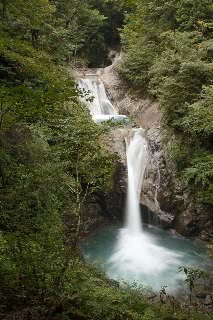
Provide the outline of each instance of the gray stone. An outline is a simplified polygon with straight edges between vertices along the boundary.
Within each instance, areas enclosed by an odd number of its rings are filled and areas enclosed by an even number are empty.
[[[111,99],[115,107],[120,114],[124,114],[130,116],[133,120],[136,126],[143,127],[146,131],[146,136],[149,146],[149,163],[146,173],[140,200],[140,203],[156,214],[159,225],[166,228],[173,228],[178,232],[186,236],[196,236],[201,235],[202,239],[206,240],[208,232],[213,228],[213,220],[212,211],[210,207],[198,204],[192,193],[186,189],[178,177],[175,163],[169,157],[167,153],[167,147],[172,141],[171,137],[166,136],[162,124],[162,116],[158,102],[150,99],[132,90],[129,86],[120,76],[116,68],[116,63],[102,70],[101,77],[106,86]],[[120,176],[118,184],[122,193],[126,191],[125,185],[126,183],[126,162],[124,138],[125,134],[125,130],[115,130],[110,138],[111,147],[119,156],[118,165],[123,166],[122,173],[125,176]]]
[[[207,295],[204,303],[206,305],[212,305],[213,303],[213,301],[211,295]]]
[[[198,292],[196,295],[197,298],[204,299],[206,298],[206,293]]]

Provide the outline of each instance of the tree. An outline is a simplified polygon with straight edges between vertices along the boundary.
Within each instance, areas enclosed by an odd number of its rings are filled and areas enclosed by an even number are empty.
[[[192,192],[197,201],[207,204],[212,204],[212,198],[211,194],[213,177],[211,168],[212,162],[212,150],[211,146],[212,134],[212,115],[211,98],[212,60],[210,39],[211,29],[212,5],[209,0],[202,1],[198,0],[192,1],[179,0],[177,1],[154,0],[150,1],[134,1],[131,13],[127,14],[124,28],[121,35],[123,47],[123,58],[119,70],[126,78],[142,92],[150,95],[160,101],[160,107],[163,114],[163,124],[170,137],[173,132],[173,154],[182,180]]]
[[[14,0],[8,4],[8,10],[13,19],[16,19],[16,24],[21,25],[22,36],[30,32],[31,36],[31,40],[33,45],[38,45],[38,38],[42,28],[45,21],[50,19],[56,7],[50,4],[48,0],[31,0],[26,6],[26,1],[22,0]]]
[[[86,51],[90,47],[91,43],[91,38],[95,36],[103,24],[105,17],[99,13],[99,11],[90,5],[86,0],[82,1],[76,0],[69,1],[69,0],[62,1],[52,1],[56,8],[56,10],[53,16],[53,20],[51,24],[46,24],[46,34],[44,34],[42,41],[42,45],[50,52],[55,55],[57,59],[65,61],[66,60],[72,61],[82,50]],[[84,54],[85,57],[85,51]]]
[[[7,15],[7,0],[2,0],[0,1],[1,9],[1,14],[3,19],[5,19]]]
[[[72,245],[75,246],[81,231],[84,226],[85,219],[82,218],[85,210],[85,201],[88,195],[98,190],[110,188],[112,176],[114,171],[114,156],[107,151],[101,143],[101,137],[105,130],[95,124],[89,116],[88,111],[83,104],[79,106],[75,103],[69,103],[61,114],[61,119],[55,118],[50,121],[49,126],[53,130],[52,145],[52,151],[57,162],[59,162],[63,171],[61,178],[64,184],[63,191],[66,210],[62,213],[63,219],[66,223],[65,229],[69,239],[74,235],[74,242],[71,238]],[[88,135],[91,139],[85,139]]]
[[[188,0],[190,1],[183,0],[179,0],[174,4],[176,9],[175,16],[179,26],[179,30],[190,30],[188,31],[196,30],[205,34],[206,35],[210,34],[210,30],[208,30],[208,23],[212,21],[213,9],[211,0]]]
[[[189,286],[190,292],[190,305],[192,301],[192,292],[195,287],[195,281],[201,278],[207,277],[206,276],[206,272],[203,271],[203,270],[191,268],[192,267],[179,267],[179,271],[177,272],[184,272],[186,276],[185,282],[187,282]]]

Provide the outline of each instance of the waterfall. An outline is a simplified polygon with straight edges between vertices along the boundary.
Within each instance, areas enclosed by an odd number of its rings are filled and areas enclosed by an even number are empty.
[[[131,133],[131,137],[126,137],[126,155],[127,159],[128,179],[127,207],[126,220],[126,226],[132,234],[141,232],[142,224],[140,215],[140,211],[139,202],[142,184],[145,170],[147,161],[147,144],[145,139],[142,135],[144,130],[140,129],[132,130]]]
[[[153,239],[153,238],[143,232],[140,209],[140,195],[143,188],[143,183],[144,175],[148,159],[147,143],[143,135],[145,131],[142,129],[131,129],[126,138],[126,152],[128,175],[128,185],[125,228],[120,229],[117,241],[114,248],[114,251],[108,261],[109,275],[114,278],[121,275],[126,279],[130,278],[136,280],[141,280],[143,277],[143,283],[148,284],[146,280],[152,278],[151,283],[160,288],[160,275],[164,272],[170,273],[174,268],[179,266],[181,254],[178,254],[157,245]]]
[[[120,230],[117,241],[114,248],[114,252],[108,260],[109,274],[113,279],[121,275],[126,278],[131,278],[137,280],[143,278],[145,283],[148,276],[150,282],[150,276],[154,283],[159,283],[159,275],[164,271],[169,272],[174,269],[174,266],[180,266],[180,255],[157,245],[153,239],[143,231],[140,210],[140,197],[146,165],[148,160],[148,155],[147,144],[144,135],[144,129],[128,129],[126,139],[126,152],[128,175],[128,186],[125,227]],[[88,79],[83,78],[78,81],[78,86],[83,94],[83,100],[87,105],[94,121],[99,122],[111,119],[116,119],[119,121],[128,118],[124,115],[118,115],[112,104],[107,97],[106,91],[104,85],[98,76],[92,75],[92,78]]]
[[[90,80],[89,78],[85,79],[81,78],[78,82],[78,88],[80,89],[84,96],[82,99],[87,105],[89,108],[90,112],[92,116],[103,115],[117,115],[117,113],[115,109],[107,97],[106,91],[103,83],[98,76],[95,80],[94,75]]]
[[[109,120],[111,120],[114,122],[118,122],[122,121],[126,122],[130,121],[126,115],[119,115],[107,96],[106,90],[104,85],[99,76],[94,74],[88,74],[88,78],[82,78],[77,82],[77,86],[80,91],[82,96],[81,99],[88,107],[91,115],[94,122],[99,123]]]
[[[194,265],[191,256],[184,250],[183,243],[179,238],[175,240],[176,236],[175,234],[165,237],[166,233],[161,237],[162,231],[156,228],[143,227],[140,209],[140,196],[143,191],[143,183],[146,167],[152,159],[148,154],[148,148],[143,129],[133,129],[128,126],[122,131],[126,141],[126,157],[128,173],[128,186],[125,223],[124,227],[116,231],[117,238],[112,237],[111,231],[101,238],[99,237],[93,243],[95,254],[106,262],[105,266],[107,273],[110,278],[117,279],[122,283],[121,278],[126,282],[137,284],[138,283],[147,286],[152,286],[154,291],[158,292],[162,286],[169,286],[165,291],[172,293],[182,287],[182,283],[184,275],[177,274],[178,267],[182,265]],[[118,115],[112,104],[107,97],[105,88],[100,78],[93,74],[89,79],[81,78],[77,84],[83,95],[83,99],[90,111],[93,120],[97,123],[111,119],[125,119],[126,115]],[[156,211],[160,211],[158,200],[158,193],[160,186],[160,171],[158,158],[153,160],[157,161],[158,174],[156,180],[156,189],[154,198],[156,206]],[[180,246],[173,248],[173,245],[180,240]],[[103,240],[105,247],[99,246]],[[110,248],[108,246],[111,241]]]

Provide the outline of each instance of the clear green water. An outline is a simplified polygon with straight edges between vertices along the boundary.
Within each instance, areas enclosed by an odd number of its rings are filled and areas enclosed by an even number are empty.
[[[162,286],[168,286],[167,291],[172,293],[179,292],[184,289],[184,283],[185,275],[178,272],[178,267],[187,266],[195,268],[199,268],[205,270],[211,270],[212,262],[207,259],[207,252],[205,243],[197,239],[185,238],[170,231],[167,231],[153,227],[143,226],[143,235],[139,237],[130,235],[129,239],[125,229],[121,229],[119,225],[113,225],[105,228],[86,238],[79,243],[86,261],[94,263],[96,261],[102,262],[106,272],[111,279],[123,279],[130,283],[136,281],[145,285],[151,286],[154,291],[159,291]]]

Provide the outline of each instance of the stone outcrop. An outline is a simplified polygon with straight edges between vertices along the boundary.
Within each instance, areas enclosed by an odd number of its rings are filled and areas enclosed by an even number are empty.
[[[146,172],[145,180],[143,184],[140,201],[143,207],[144,221],[154,223],[163,227],[176,229],[180,233],[186,236],[195,236],[200,235],[204,239],[213,225],[212,216],[209,208],[198,205],[192,195],[183,185],[179,179],[176,170],[175,164],[169,159],[167,155],[165,142],[162,141],[162,115],[157,101],[153,101],[146,97],[142,97],[138,92],[132,90],[129,86],[119,75],[114,65],[105,68],[101,72],[101,79],[105,84],[111,101],[120,114],[128,115],[132,119],[135,126],[142,127],[146,130],[146,136],[149,146],[149,163]],[[119,158],[118,163],[118,171],[116,175],[116,184],[114,188],[115,191],[108,200],[107,208],[112,210],[115,216],[119,214],[126,191],[126,163],[124,138],[125,132],[119,129],[115,129],[111,134],[109,142],[112,148]],[[117,211],[113,208],[119,207],[118,202],[120,206]]]

